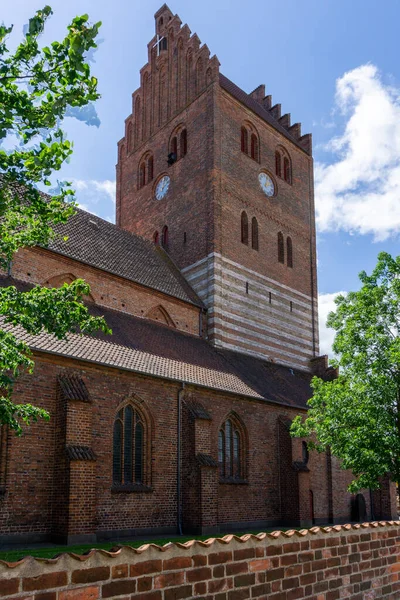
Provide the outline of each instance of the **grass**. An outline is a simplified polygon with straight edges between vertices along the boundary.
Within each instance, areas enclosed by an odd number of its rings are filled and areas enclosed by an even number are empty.
[[[192,540],[206,540],[213,536],[181,536],[168,538],[144,540],[120,541],[96,543],[83,545],[57,546],[46,547],[45,545],[33,548],[9,550],[0,550],[0,559],[9,562],[15,562],[26,556],[30,556],[44,558],[52,558],[62,553],[70,552],[82,555],[89,552],[92,549],[97,549],[110,550],[119,546],[130,546],[134,548],[138,548],[144,544],[150,543],[162,546],[168,543],[182,543]],[[249,533],[254,534],[260,533],[260,531],[242,531],[234,534],[235,535],[242,536]],[[276,531],[278,529],[265,529],[266,532]],[[221,533],[216,537],[222,537],[226,533]],[[279,528],[283,532],[289,528]]]

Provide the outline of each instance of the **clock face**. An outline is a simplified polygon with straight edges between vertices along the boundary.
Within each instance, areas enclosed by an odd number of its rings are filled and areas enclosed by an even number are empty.
[[[275,192],[275,187],[273,182],[270,176],[266,173],[260,173],[258,177],[261,188],[265,194],[269,197],[270,197],[274,196]]]
[[[157,184],[155,191],[155,195],[157,200],[159,200],[163,199],[166,195],[168,191],[170,184],[170,177],[168,176],[163,176],[159,181]]]

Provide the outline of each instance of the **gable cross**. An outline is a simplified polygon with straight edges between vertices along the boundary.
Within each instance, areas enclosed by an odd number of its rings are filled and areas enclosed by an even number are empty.
[[[157,34],[157,40],[155,44],[154,43],[153,48],[157,47],[157,56],[161,56],[160,55],[161,42],[165,39],[164,37]]]

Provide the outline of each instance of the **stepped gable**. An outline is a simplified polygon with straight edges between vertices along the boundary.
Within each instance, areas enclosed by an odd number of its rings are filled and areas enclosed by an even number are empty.
[[[202,44],[196,33],[192,34],[187,24],[183,25],[178,15],[174,15],[165,3],[154,15],[156,34],[148,44],[148,61],[140,70],[140,87],[132,93],[132,112],[125,121],[125,135],[118,143],[119,159],[123,159],[146,141],[148,137],[163,126],[168,121],[184,109],[193,100],[194,96],[213,83],[219,81],[220,86],[308,154],[312,155],[312,134],[301,135],[301,123],[291,124],[291,117],[289,113],[281,115],[281,104],[272,105],[272,95],[265,95],[265,85],[261,84],[249,95],[218,71],[220,64],[216,55],[210,57],[210,50],[206,44]],[[187,87],[186,97],[182,92]]]
[[[281,104],[272,105],[272,99],[271,95],[265,96],[265,85],[258,86],[254,91],[248,94],[220,72],[219,79],[221,87],[240,102],[259,116],[282,134],[289,140],[310,155],[312,155],[312,138],[311,134],[301,135],[301,123],[296,123],[291,126],[291,118],[289,112],[281,116]]]
[[[120,229],[115,225],[85,211],[78,209],[75,215],[69,218],[65,224],[55,226],[54,229],[58,235],[50,244],[48,249],[84,263],[198,306],[203,307],[202,302],[175,265],[162,248],[156,246],[148,240],[124,230]],[[67,240],[62,239],[67,236]]]
[[[28,335],[20,326],[15,328],[2,322],[1,327],[12,332],[20,339],[25,341],[33,350],[62,356],[179,382],[183,382],[211,389],[240,395],[281,405],[305,409],[307,401],[312,395],[310,384],[311,374],[231,351],[217,349],[203,339],[130,315],[95,305],[89,305],[90,313],[96,316],[103,316],[113,333],[109,336],[100,332],[91,336],[85,335],[69,334],[67,340],[59,340],[48,334],[42,333],[37,336]],[[32,286],[8,277],[0,277],[0,287],[14,285],[21,291],[25,291]]]
[[[125,119],[125,135],[118,143],[118,156],[119,162],[143,144],[154,133],[173,117],[181,112],[194,98],[211,84],[218,81],[219,69],[219,61],[215,55],[210,58],[210,50],[206,44],[202,44],[196,33],[192,34],[187,24],[183,25],[178,15],[174,15],[165,3],[155,14],[155,35],[148,44],[148,61],[140,71],[140,86],[132,93],[132,113]]]

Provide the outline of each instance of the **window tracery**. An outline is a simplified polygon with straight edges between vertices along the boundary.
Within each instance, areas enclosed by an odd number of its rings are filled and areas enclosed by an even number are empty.
[[[149,483],[148,470],[149,470],[146,458],[146,448],[149,444],[149,424],[146,420],[144,415],[133,403],[128,403],[119,410],[114,421],[113,434],[113,474],[112,478],[114,486],[126,486],[145,485]]]
[[[220,478],[223,480],[244,480],[246,475],[245,462],[246,451],[245,444],[245,433],[243,427],[235,415],[231,414],[226,420],[219,429],[218,436],[218,459]]]

